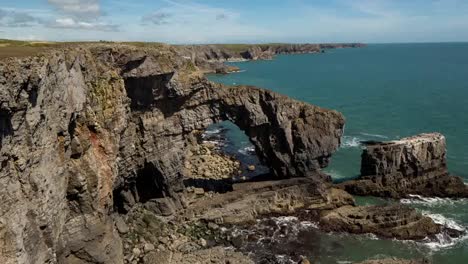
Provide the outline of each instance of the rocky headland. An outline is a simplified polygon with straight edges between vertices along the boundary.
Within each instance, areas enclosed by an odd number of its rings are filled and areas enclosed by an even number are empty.
[[[347,191],[358,189],[360,183],[334,186],[329,176],[320,171],[327,166],[334,151],[340,146],[345,120],[339,112],[307,104],[270,91],[248,86],[226,86],[210,82],[202,75],[208,70],[215,71],[211,59],[197,53],[192,56],[184,53],[200,47],[162,45],[147,47],[138,47],[122,44],[91,44],[80,47],[58,48],[33,57],[3,59],[0,63],[0,188],[0,263],[253,263],[259,259],[242,253],[246,241],[255,237],[234,236],[230,231],[232,227],[251,224],[261,217],[276,215],[291,215],[317,223],[324,231],[359,233],[374,233],[380,237],[417,240],[434,236],[446,228],[406,206],[356,206],[353,198]],[[269,178],[236,183],[228,180],[238,169],[236,161],[199,142],[198,135],[212,124],[226,120],[233,122],[249,137],[261,162],[271,169]],[[399,169],[399,177],[423,176],[430,172],[439,175],[445,150],[432,139],[415,153],[406,150],[408,158],[423,156],[432,163],[414,175]],[[268,54],[311,52],[312,46],[288,45],[260,49]],[[268,58],[250,54],[250,59]],[[302,256],[294,256],[298,262]]]
[[[297,54],[322,53],[329,49],[346,48],[361,48],[367,45],[360,43],[341,43],[339,44],[256,44],[258,45],[241,44],[200,45],[177,46],[178,52],[185,58],[191,59],[195,65],[205,72],[226,73],[235,72],[240,70],[236,67],[225,65],[224,62],[256,60],[270,60],[279,54]]]

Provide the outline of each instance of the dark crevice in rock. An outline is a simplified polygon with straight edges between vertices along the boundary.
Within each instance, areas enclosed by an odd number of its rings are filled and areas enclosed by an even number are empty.
[[[168,88],[169,82],[173,76],[174,73],[169,73],[167,74],[154,75],[143,77],[129,77],[125,78],[125,86],[128,97],[131,99],[131,104],[130,106],[133,111],[150,111],[155,104],[155,102],[163,98],[169,98],[174,96]]]
[[[161,173],[155,166],[153,163],[145,163],[144,168],[137,172],[136,185],[136,189],[138,194],[139,202],[144,203],[149,200],[155,198],[164,198],[167,194],[165,188],[163,175]]]
[[[220,193],[224,193],[232,191],[233,189],[232,184],[233,186],[233,181],[230,177],[229,179],[185,179],[183,184],[187,187],[191,187],[200,188],[204,189],[204,191],[209,192],[210,191]]]
[[[77,127],[77,115],[74,113],[72,113],[68,126],[68,132],[71,140],[74,136],[76,127]]]
[[[162,173],[156,167],[153,163],[145,163],[143,167],[136,172],[136,176],[132,177],[124,184],[113,190],[113,198],[114,210],[120,213],[126,213],[137,203],[145,203],[153,199],[165,198],[168,194]]]
[[[10,112],[6,110],[2,109],[0,109],[0,147],[2,147],[2,143],[4,138],[8,136],[13,135],[13,131],[11,119],[12,117]]]
[[[147,58],[147,56],[146,56],[141,57],[141,58],[126,62],[124,66],[123,65],[122,73],[126,73],[132,71],[132,70],[137,68],[143,64]]]

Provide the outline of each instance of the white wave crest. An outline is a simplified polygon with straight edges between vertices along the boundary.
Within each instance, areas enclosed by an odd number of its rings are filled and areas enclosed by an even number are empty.
[[[352,148],[361,146],[361,141],[363,140],[358,137],[348,136],[343,136],[342,141],[341,147],[344,148]]]
[[[249,146],[245,147],[241,149],[238,150],[238,152],[245,155],[253,153],[255,153],[255,147],[253,146]]]
[[[464,203],[468,200],[466,199],[458,199],[456,200],[448,198],[430,197],[426,197],[418,195],[409,195],[409,198],[402,199],[401,198],[400,203],[405,204],[412,205],[410,204],[419,205],[424,205],[429,207],[433,207],[444,206],[453,205],[457,203]]]
[[[211,135],[218,134],[223,131],[222,130],[221,128],[217,128],[217,129],[210,130],[206,130],[204,133],[205,136],[205,134],[207,135]]]
[[[463,226],[459,224],[455,221],[451,219],[447,218],[440,214],[436,214],[424,211],[423,210],[422,214],[429,217],[437,224],[439,224],[447,227],[453,229],[460,231],[464,231],[467,230]]]
[[[364,136],[366,136],[376,138],[384,139],[388,139],[388,137],[384,135],[374,134],[361,132],[360,134]]]
[[[466,232],[462,236],[454,238],[443,232],[436,235],[436,239],[428,239],[428,238],[423,241],[424,245],[435,251],[442,249],[450,248],[454,246],[460,242],[468,239],[468,234],[466,228],[452,219],[447,218],[440,214],[434,214],[429,212],[423,211],[422,214],[429,217],[436,223],[444,226],[448,228],[463,232]]]

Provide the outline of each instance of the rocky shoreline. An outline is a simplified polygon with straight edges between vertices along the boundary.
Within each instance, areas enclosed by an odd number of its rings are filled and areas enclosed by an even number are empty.
[[[439,134],[423,135],[395,142],[372,142],[363,155],[362,176],[357,180],[334,185],[329,176],[321,172],[341,143],[345,119],[340,113],[300,102],[272,92],[248,86],[226,86],[210,82],[202,75],[208,71],[217,71],[219,63],[236,58],[267,59],[276,54],[316,52],[323,48],[340,48],[346,45],[301,45],[249,46],[248,54],[242,51],[233,55],[213,46],[178,46],[138,47],[120,44],[92,44],[77,48],[58,49],[35,57],[6,59],[0,62],[0,123],[1,141],[0,198],[3,202],[0,208],[0,263],[24,263],[274,263],[272,259],[262,260],[263,256],[249,254],[244,241],[255,240],[256,236],[236,236],[232,228],[251,225],[261,218],[272,216],[293,216],[318,226],[321,230],[359,234],[373,233],[380,237],[413,240],[429,239],[442,232],[459,237],[461,233],[439,224],[406,206],[356,206],[352,193],[396,198],[412,194],[449,197],[465,197],[465,185],[447,173],[445,158],[445,139]],[[210,146],[199,142],[200,133],[212,124],[227,120],[235,124],[249,137],[261,162],[271,170],[268,178],[231,181],[239,170],[239,163]],[[304,256],[297,254],[292,257],[295,262],[308,263]],[[400,259],[381,263],[406,263]]]
[[[200,69],[207,73],[216,73],[225,74],[239,71],[239,68],[223,64],[226,62],[234,62],[256,60],[272,60],[276,55],[283,54],[304,54],[323,53],[330,49],[347,48],[363,48],[367,44],[357,43],[342,43],[338,44],[261,44],[255,45],[243,44],[221,45],[200,45],[178,46],[178,51],[184,58],[189,59]]]

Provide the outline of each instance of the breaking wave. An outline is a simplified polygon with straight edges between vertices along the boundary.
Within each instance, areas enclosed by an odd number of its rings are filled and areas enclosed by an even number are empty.
[[[343,136],[342,141],[341,148],[351,148],[360,147],[363,140],[362,139],[358,137],[348,136]]]
[[[423,241],[424,245],[428,247],[432,250],[436,251],[441,249],[450,248],[463,241],[468,239],[468,235],[466,227],[465,227],[453,220],[445,217],[443,215],[426,212],[422,211],[423,215],[430,217],[435,223],[442,225],[448,228],[463,232],[463,234],[459,237],[451,237],[447,232],[442,232],[436,235],[435,239],[431,239],[427,238]]]
[[[360,134],[364,136],[366,136],[376,138],[384,139],[388,139],[388,137],[384,135],[374,134],[361,132]]]
[[[241,149],[238,150],[238,152],[244,155],[255,154],[255,147],[253,146],[248,146],[246,147],[245,147]]]
[[[358,133],[361,136],[348,136],[346,135],[342,137],[342,142],[341,147],[344,148],[350,148],[361,147],[363,142],[371,140],[385,140],[390,138],[384,135],[367,133],[363,132]]]
[[[203,136],[208,135],[220,134],[222,131],[222,129],[220,128],[215,128],[217,129],[207,130],[203,133]]]
[[[433,238],[427,238],[422,241],[424,245],[435,251],[452,247],[463,241],[468,240],[468,228],[457,221],[440,214],[425,210],[430,210],[450,207],[466,203],[467,199],[458,199],[456,200],[448,198],[428,197],[417,195],[409,195],[409,198],[399,200],[402,204],[413,205],[426,209],[421,211],[422,214],[432,219],[435,223],[443,226],[449,229],[458,231],[462,233],[462,235],[458,237],[451,236],[445,231],[438,234]]]
[[[411,205],[411,204],[416,205],[423,205],[429,207],[435,207],[446,206],[465,203],[467,202],[467,199],[458,199],[456,200],[448,198],[430,197],[426,197],[418,195],[409,195],[409,198],[403,199],[400,200],[400,203]]]

